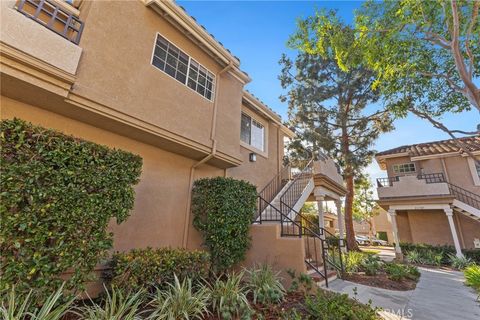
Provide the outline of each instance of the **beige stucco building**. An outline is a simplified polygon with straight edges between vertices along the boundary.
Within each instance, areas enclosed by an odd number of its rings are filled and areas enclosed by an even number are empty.
[[[295,174],[288,167],[288,175],[282,165],[285,139],[294,134],[282,124],[281,118],[243,87],[252,79],[240,69],[240,61],[180,7],[171,1],[149,0],[115,1],[75,1],[71,4],[58,0],[34,1],[1,1],[0,53],[1,57],[1,119],[21,118],[38,125],[101,144],[135,153],[143,157],[143,170],[136,192],[135,206],[129,219],[120,225],[113,223],[109,226],[114,235],[114,251],[122,251],[134,248],[172,246],[192,249],[201,247],[202,239],[191,224],[190,199],[193,182],[202,177],[226,176],[249,181],[262,190],[270,190],[267,206],[269,210],[277,206],[276,210],[292,221],[269,224],[263,223],[252,226],[253,245],[245,264],[268,261],[283,269],[293,267],[304,273],[313,261],[303,239],[284,232],[285,224],[292,231],[298,223],[296,213],[309,197],[317,201],[333,198],[339,207],[345,191],[341,177],[331,159],[319,159]],[[267,208],[263,207],[256,221],[261,222]]]
[[[460,149],[455,141],[451,140],[438,141],[400,147],[378,153],[376,159],[382,169],[387,171],[388,177],[377,179],[377,188],[380,206],[388,211],[391,221],[395,243],[403,242],[424,243],[435,245],[454,245],[457,251],[457,255],[461,255],[461,249],[480,248],[480,163],[480,135],[458,139],[465,149]],[[400,255],[400,249],[397,244],[396,250]]]

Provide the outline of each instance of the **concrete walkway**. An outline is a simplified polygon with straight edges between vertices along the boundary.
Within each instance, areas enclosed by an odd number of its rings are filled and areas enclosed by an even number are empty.
[[[380,314],[386,319],[392,320],[403,319],[426,320],[454,320],[458,319],[467,320],[480,320],[480,304],[476,300],[477,296],[473,289],[467,287],[463,284],[464,280],[462,272],[435,269],[419,268],[421,275],[420,280],[415,290],[409,291],[395,291],[371,287],[338,279],[330,283],[329,289],[337,292],[346,293],[363,303],[368,303],[370,299],[373,306],[380,307],[384,310]],[[353,294],[356,287],[357,295]]]

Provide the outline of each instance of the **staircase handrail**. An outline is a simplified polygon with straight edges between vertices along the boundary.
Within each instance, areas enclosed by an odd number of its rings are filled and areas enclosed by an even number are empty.
[[[281,202],[285,202],[284,200],[285,198],[289,193],[295,187],[297,182],[302,178],[306,176],[306,177],[313,176],[313,166],[314,158],[311,158],[308,162],[302,169],[300,173],[295,176],[291,183],[281,196],[280,199]],[[312,172],[308,173],[308,169],[312,169]],[[294,199],[297,200],[299,199]]]
[[[475,208],[480,210],[480,196],[470,191],[449,182],[445,178],[443,173],[431,173],[429,174],[421,174],[416,177],[419,179],[425,180],[427,184],[434,183],[446,183],[449,189],[450,194],[454,195],[462,201]]]
[[[285,174],[287,176],[287,180],[291,180],[290,173],[290,166],[284,166],[264,187],[258,194],[258,195],[264,199],[269,203],[271,202],[284,186],[282,183],[282,178]],[[259,202],[256,214],[254,220],[255,222],[264,210],[265,210],[266,206],[261,202]]]

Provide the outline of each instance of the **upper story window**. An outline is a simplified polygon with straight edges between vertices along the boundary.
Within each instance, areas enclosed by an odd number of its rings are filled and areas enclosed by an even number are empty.
[[[159,34],[157,34],[156,42],[152,59],[152,64],[156,67],[190,88],[209,100],[213,100],[215,81],[215,75],[208,70],[170,42]]]
[[[261,151],[265,151],[264,149],[265,129],[263,125],[248,115],[242,112],[241,125],[241,141],[248,144],[253,147]]]
[[[412,173],[416,171],[415,164],[413,163],[407,163],[405,164],[401,164],[393,165],[393,169],[394,173],[398,174],[405,173]]]

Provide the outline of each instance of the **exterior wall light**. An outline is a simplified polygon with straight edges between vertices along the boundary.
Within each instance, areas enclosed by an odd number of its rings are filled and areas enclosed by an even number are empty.
[[[258,156],[254,153],[250,153],[249,156],[249,161],[252,162],[256,162],[257,157],[255,156]]]

